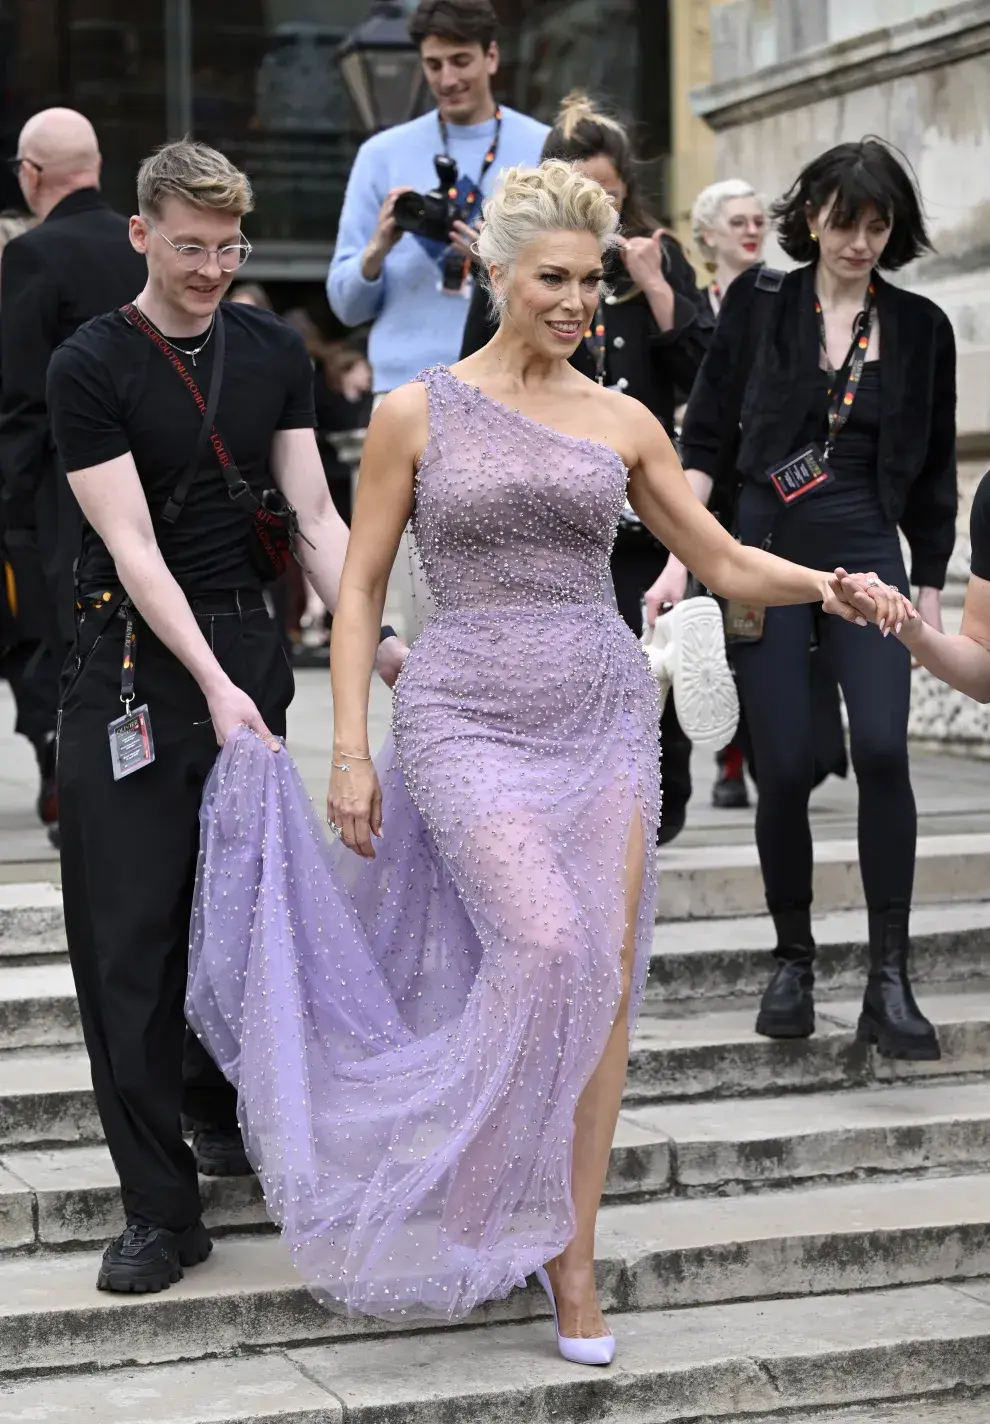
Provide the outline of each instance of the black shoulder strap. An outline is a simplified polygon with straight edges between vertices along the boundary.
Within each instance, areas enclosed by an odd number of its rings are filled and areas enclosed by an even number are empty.
[[[173,523],[179,518],[193,483],[201,467],[203,454],[213,426],[218,406],[222,382],[225,354],[225,329],[221,307],[222,303],[217,306],[214,319],[215,323],[214,338],[215,348],[205,411],[194,450],[186,469],[162,512],[162,517],[166,522]]]
[[[170,523],[176,522],[180,516],[192,485],[201,466],[203,455],[213,427],[218,406],[222,383],[225,355],[225,328],[221,303],[216,310],[214,318],[214,354],[209,387],[196,444],[187,466],[172,495],[163,508],[162,519]],[[120,309],[129,322],[150,336],[156,346],[160,344],[137,308],[131,303]],[[185,370],[178,358],[165,352],[180,375],[186,376]]]
[[[758,272],[755,284],[756,289],[763,291],[775,293],[781,289],[786,273],[779,269],[774,269],[763,265]]]
[[[715,483],[721,485],[736,479],[736,464],[740,440],[740,425],[746,389],[752,372],[754,359],[770,317],[771,297],[780,291],[786,274],[782,271],[764,266],[757,273],[746,328],[744,341],[736,360],[729,397],[724,408],[717,472]]]

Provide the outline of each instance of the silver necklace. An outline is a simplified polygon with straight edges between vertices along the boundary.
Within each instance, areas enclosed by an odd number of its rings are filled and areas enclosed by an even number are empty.
[[[209,328],[204,339],[198,347],[190,350],[180,346],[170,339],[148,318],[146,313],[142,313],[166,343],[179,353],[190,358],[194,367],[198,366],[196,358],[204,350],[211,338],[215,327],[216,317],[215,311]]]

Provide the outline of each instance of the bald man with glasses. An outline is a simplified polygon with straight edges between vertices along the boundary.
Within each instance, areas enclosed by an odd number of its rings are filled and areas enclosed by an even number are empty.
[[[52,823],[57,811],[52,793],[59,674],[74,635],[72,571],[81,540],[81,516],[56,459],[46,400],[46,379],[51,353],[82,324],[131,300],[146,282],[146,263],[129,241],[127,219],[113,211],[100,196],[101,157],[95,130],[82,113],[56,107],[36,114],[25,124],[9,165],[17,176],[26,206],[40,223],[6,245],[0,271],[0,496],[7,549],[20,592],[18,610],[42,642],[25,673],[29,703],[40,710],[32,737],[41,763],[42,791],[38,809]]]

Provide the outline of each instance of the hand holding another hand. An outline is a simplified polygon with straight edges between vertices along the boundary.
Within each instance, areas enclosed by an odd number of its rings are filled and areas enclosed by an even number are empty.
[[[825,611],[865,626],[869,623],[876,623],[885,638],[891,633],[899,634],[905,623],[919,616],[913,604],[894,587],[886,584],[874,573],[850,574],[840,567],[826,582],[827,591],[823,601]]]

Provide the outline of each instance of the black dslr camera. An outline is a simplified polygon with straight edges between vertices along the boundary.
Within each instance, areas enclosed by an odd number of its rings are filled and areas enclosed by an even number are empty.
[[[393,211],[396,226],[402,231],[447,245],[454,222],[467,220],[468,216],[450,194],[456,191],[459,174],[456,160],[441,153],[433,159],[438,180],[437,188],[424,193],[404,192],[396,198]],[[460,292],[464,286],[465,272],[465,259],[455,250],[444,256],[442,288],[449,292]]]

